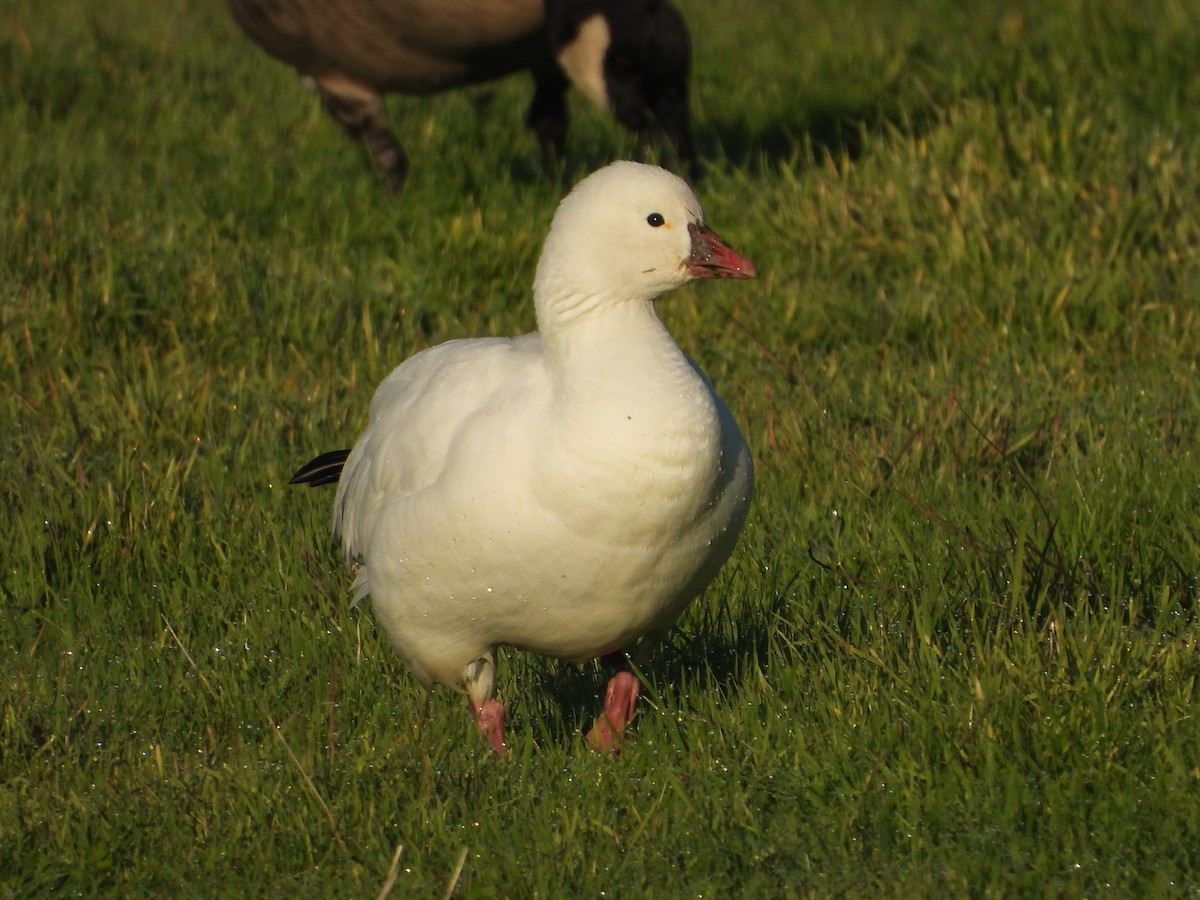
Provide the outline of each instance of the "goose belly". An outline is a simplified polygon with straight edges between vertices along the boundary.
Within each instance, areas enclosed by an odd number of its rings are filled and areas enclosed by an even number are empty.
[[[569,531],[564,533],[557,522],[546,522],[543,529],[530,528],[528,519],[512,523],[523,530],[521,541],[510,541],[503,532],[480,545],[474,538],[447,536],[435,553],[417,545],[406,554],[368,565],[373,607],[402,655],[422,663],[443,681],[458,675],[464,665],[498,645],[508,645],[576,662],[632,646],[642,637],[657,637],[667,630],[686,606],[709,583],[731,551],[741,520],[722,528],[694,529],[671,540],[612,542]]]
[[[752,490],[752,475],[748,452],[738,433],[697,448],[683,440],[656,454],[639,442],[639,454],[577,454],[559,467],[542,460],[515,477],[500,478],[452,502],[432,491],[384,512],[374,532],[384,540],[368,552],[369,588],[376,611],[400,653],[442,682],[458,676],[463,665],[497,645],[509,645],[568,660],[585,660],[661,635],[712,579],[738,539]]]
[[[544,34],[544,5],[533,0],[497,4],[474,0],[298,0],[228,0],[241,27],[268,52],[316,79],[338,76],[381,90],[420,94],[475,81],[499,77],[528,67],[537,53],[549,53]]]

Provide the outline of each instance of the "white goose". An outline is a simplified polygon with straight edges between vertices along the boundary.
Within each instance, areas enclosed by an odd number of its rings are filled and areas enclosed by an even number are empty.
[[[754,486],[750,451],[731,413],[693,362],[682,353],[656,315],[653,299],[698,277],[753,278],[756,269],[706,226],[700,204],[685,182],[661,168],[619,161],[584,178],[558,207],[539,262],[533,288],[539,332],[518,337],[456,340],[425,350],[403,363],[384,380],[370,404],[370,422],[352,450],[322,454],[297,472],[292,483],[339,483],[333,511],[333,534],[357,569],[355,601],[367,595],[396,650],[427,689],[440,682],[467,694],[474,719],[496,753],[504,752],[504,705],[493,696],[496,647],[506,645],[572,661],[600,658],[611,674],[603,711],[589,737],[595,747],[617,748],[635,711],[639,685],[624,652],[661,637],[716,574],[738,540]]]

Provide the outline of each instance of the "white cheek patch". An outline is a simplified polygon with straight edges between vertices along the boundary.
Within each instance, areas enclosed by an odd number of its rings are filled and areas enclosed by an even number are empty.
[[[607,22],[601,14],[595,14],[582,23],[575,39],[558,50],[557,59],[572,82],[590,99],[605,110],[610,109],[603,70],[604,58],[611,41],[611,36]]]

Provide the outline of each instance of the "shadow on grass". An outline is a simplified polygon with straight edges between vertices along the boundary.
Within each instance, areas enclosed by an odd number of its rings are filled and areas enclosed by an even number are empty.
[[[773,119],[764,123],[753,123],[745,119],[715,120],[702,123],[697,127],[697,141],[702,159],[725,170],[738,169],[753,175],[765,175],[773,172],[781,163],[813,163],[827,158],[857,160],[864,154],[872,136],[898,131],[915,138],[929,129],[936,120],[936,111],[932,105],[910,108],[890,107],[886,100],[879,103],[847,106],[814,106],[795,119]]]
[[[717,596],[699,599],[702,609],[693,611],[685,628],[674,628],[663,642],[634,654],[632,661],[642,683],[641,708],[645,712],[647,702],[660,705],[673,713],[700,713],[711,707],[711,698],[736,696],[748,678],[756,680],[768,669],[771,644],[777,639],[784,608],[790,603],[794,579],[750,610],[721,603]],[[507,656],[516,670],[509,677],[520,681],[528,706],[514,705],[514,711],[526,721],[516,723],[517,730],[532,728],[542,741],[569,743],[589,730],[602,708],[607,679],[597,661],[576,665],[531,655],[518,662],[514,655]],[[638,731],[636,719],[631,733]]]
[[[856,160],[861,157],[872,136],[895,130],[917,137],[933,124],[937,115],[931,100],[918,106],[903,104],[898,96],[886,95],[859,104],[815,105],[786,118],[777,117],[765,122],[754,122],[743,116],[693,121],[699,168],[728,172],[739,170],[756,177],[771,173],[782,163],[807,164],[828,158]],[[536,154],[518,154],[508,161],[507,176],[513,183],[523,185],[554,184],[564,193],[589,173],[616,159],[630,158],[686,173],[672,153],[669,140],[656,128],[652,128],[649,140],[640,145],[635,135],[615,125],[604,133],[590,133],[590,140],[573,139],[564,158],[551,162]]]

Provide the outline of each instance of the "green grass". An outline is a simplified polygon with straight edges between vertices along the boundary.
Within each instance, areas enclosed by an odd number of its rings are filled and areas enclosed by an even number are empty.
[[[694,112],[709,171],[699,190],[712,224],[761,268],[758,281],[688,288],[661,303],[663,317],[735,409],[757,457],[758,492],[742,545],[645,672],[647,702],[620,758],[591,754],[579,735],[597,709],[600,673],[511,652],[500,663],[514,752],[491,759],[457,696],[439,690],[422,724],[423,695],[375,629],[369,606],[348,608],[349,577],[327,537],[330,494],[286,487],[295,466],[358,435],[374,384],[415,349],[457,336],[518,333],[534,326],[528,288],[544,231],[564,186],[543,177],[522,120],[525,81],[389,106],[414,163],[407,193],[391,201],[291,74],[242,40],[220,4],[16,0],[0,12],[0,488],[7,516],[0,559],[0,876],[6,894],[375,896],[402,846],[392,896],[915,896],[1196,896],[1200,891],[1200,638],[1196,605],[1200,588],[1200,211],[1200,20],[1184,1],[957,4],[951,1],[683,3],[695,40]],[[568,180],[633,148],[629,136],[574,97]]]

